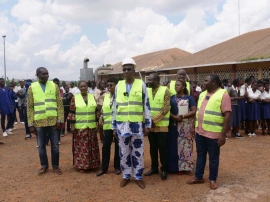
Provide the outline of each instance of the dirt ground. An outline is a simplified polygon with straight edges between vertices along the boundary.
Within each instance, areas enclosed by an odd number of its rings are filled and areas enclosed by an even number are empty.
[[[120,188],[119,184],[122,178],[114,174],[114,169],[111,161],[108,173],[100,177],[96,177],[95,171],[87,173],[80,173],[75,171],[72,166],[71,139],[71,134],[67,134],[61,141],[60,152],[60,164],[63,174],[59,176],[52,172],[51,167],[48,173],[38,177],[37,172],[40,167],[38,154],[35,137],[29,140],[24,140],[25,133],[22,124],[18,124],[13,134],[5,138],[1,136],[0,141],[4,141],[5,145],[0,145],[0,201],[10,202],[11,201],[37,201],[41,202],[46,201],[124,201],[132,202],[139,201],[207,201],[211,202],[217,201],[232,202],[241,201],[245,202],[252,201],[270,201],[270,195],[269,191],[270,183],[270,162],[269,158],[270,148],[270,136],[263,136],[258,133],[258,136],[254,138],[237,139],[229,138],[221,150],[221,158],[218,181],[219,188],[214,191],[210,190],[208,179],[204,184],[198,185],[187,185],[185,182],[193,176],[180,176],[176,174],[169,174],[167,181],[162,181],[158,175],[143,178],[147,186],[143,191],[132,181],[124,188]],[[150,165],[149,144],[146,136],[145,141],[145,171],[149,171]],[[208,177],[208,168],[206,168],[205,175],[206,180]],[[50,147],[47,147],[47,151],[50,157]],[[194,162],[196,159],[196,151],[195,153]]]

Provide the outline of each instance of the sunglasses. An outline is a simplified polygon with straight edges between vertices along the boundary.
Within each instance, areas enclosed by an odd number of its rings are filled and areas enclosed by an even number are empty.
[[[132,70],[132,68],[123,68],[123,70],[122,68],[123,72],[128,71],[128,72]]]
[[[112,84],[108,84],[107,87],[112,87],[114,85]]]

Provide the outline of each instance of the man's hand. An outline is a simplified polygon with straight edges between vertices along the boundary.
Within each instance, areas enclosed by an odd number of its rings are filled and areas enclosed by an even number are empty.
[[[62,129],[61,128],[62,123],[57,122],[56,125],[56,129],[58,130]]]
[[[114,138],[118,140],[117,132],[115,128],[113,131],[113,134]]]
[[[218,137],[218,142],[217,143],[219,147],[223,146],[225,144],[226,140],[226,134],[220,134],[219,139]]]
[[[30,128],[30,133],[35,134],[36,133],[35,128],[36,127],[32,126]]]
[[[145,128],[145,134],[143,135],[148,136],[149,134],[149,128]]]

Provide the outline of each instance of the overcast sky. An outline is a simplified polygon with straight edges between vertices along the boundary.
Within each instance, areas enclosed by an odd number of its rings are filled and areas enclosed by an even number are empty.
[[[0,0],[0,35],[6,35],[6,43],[7,77],[12,78],[34,78],[36,68],[41,66],[48,67],[51,79],[57,77],[61,80],[79,80],[79,69],[83,67],[83,59],[87,56],[90,60],[89,67],[95,68],[103,64],[114,64],[128,57],[155,51],[176,47],[193,53],[231,38],[238,36],[238,0],[147,0],[75,0]],[[241,34],[251,31],[270,27],[269,0],[240,0]],[[3,40],[1,40],[0,49],[0,77],[4,75],[3,60]]]

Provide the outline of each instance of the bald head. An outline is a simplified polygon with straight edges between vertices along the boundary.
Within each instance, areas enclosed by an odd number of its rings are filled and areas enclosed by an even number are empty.
[[[179,69],[177,72],[176,78],[177,80],[181,79],[185,81],[186,81],[186,71],[183,69]]]
[[[148,78],[148,82],[147,82],[149,86],[149,87],[154,88],[154,89],[158,87],[160,82],[160,78],[158,74],[156,73],[151,73]]]

